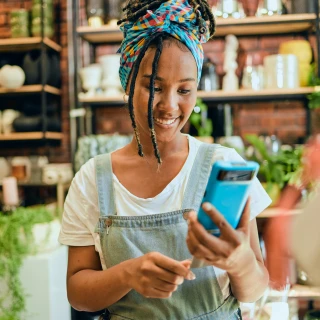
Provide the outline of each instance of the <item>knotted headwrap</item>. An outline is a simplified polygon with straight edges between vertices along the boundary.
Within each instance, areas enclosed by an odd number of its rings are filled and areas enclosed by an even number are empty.
[[[200,80],[204,57],[203,52],[202,44],[208,41],[210,37],[210,33],[204,19],[200,17],[201,25],[197,26],[196,14],[194,8],[189,4],[188,0],[170,0],[161,4],[158,9],[154,11],[148,10],[146,14],[138,19],[135,23],[130,22],[126,22],[121,25],[121,29],[124,34],[124,39],[118,51],[121,55],[119,73],[122,86],[125,90],[127,86],[128,80],[133,66],[148,36],[157,32],[160,32],[169,34],[183,43],[188,47],[196,60],[198,72],[198,84]]]

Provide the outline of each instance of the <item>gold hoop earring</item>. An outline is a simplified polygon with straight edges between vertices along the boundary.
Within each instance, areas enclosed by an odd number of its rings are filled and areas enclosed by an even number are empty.
[[[126,103],[128,103],[128,98],[130,97],[126,94],[124,94],[123,97],[123,101]]]

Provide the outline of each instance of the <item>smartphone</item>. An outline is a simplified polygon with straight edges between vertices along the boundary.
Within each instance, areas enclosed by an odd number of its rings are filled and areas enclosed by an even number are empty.
[[[201,205],[198,211],[198,220],[208,232],[216,236],[220,236],[220,230],[206,213],[202,210],[202,204],[205,202],[210,202],[226,219],[233,228],[237,228],[245,206],[248,199],[251,185],[259,170],[259,164],[253,161],[245,162],[239,162],[217,161],[213,165]],[[193,258],[191,265],[191,268],[199,268],[207,266],[207,265],[204,261]]]
[[[216,161],[213,165],[201,205],[198,212],[198,220],[209,232],[217,236],[220,236],[220,230],[206,213],[202,210],[202,204],[205,202],[210,202],[226,219],[233,228],[237,228],[244,208],[248,199],[250,189],[252,182],[256,176],[259,169],[259,164],[253,161],[243,162]]]

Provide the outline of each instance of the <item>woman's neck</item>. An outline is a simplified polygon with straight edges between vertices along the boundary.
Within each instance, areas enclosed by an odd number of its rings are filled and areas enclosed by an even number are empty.
[[[188,148],[189,149],[187,136],[186,136],[181,133],[177,135],[176,134],[175,138],[169,141],[162,141],[157,140],[157,144],[162,161],[175,154],[182,152],[188,152]],[[155,158],[154,152],[154,148],[150,137],[140,137],[140,139],[143,151],[144,157],[152,159]],[[137,155],[137,144],[136,139],[133,139],[131,143],[131,148]]]

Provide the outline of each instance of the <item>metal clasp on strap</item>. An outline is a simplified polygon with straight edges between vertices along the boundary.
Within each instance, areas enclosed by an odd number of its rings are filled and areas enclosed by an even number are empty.
[[[112,224],[112,219],[108,218],[106,219],[105,220],[105,225],[107,233],[107,236],[109,234],[109,230]]]

